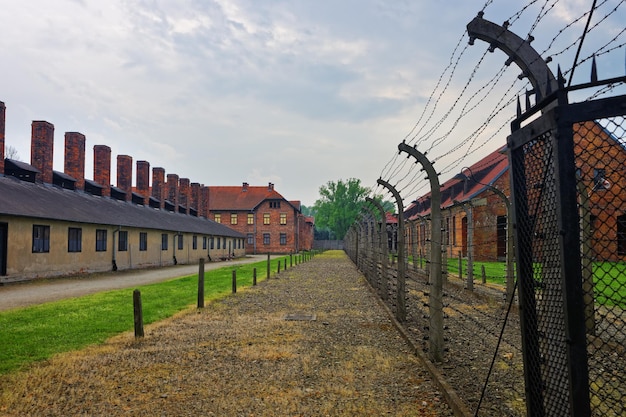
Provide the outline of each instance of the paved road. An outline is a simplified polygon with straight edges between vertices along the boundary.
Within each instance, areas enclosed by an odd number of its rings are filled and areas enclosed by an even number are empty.
[[[0,286],[0,311],[69,298],[110,290],[128,288],[198,273],[198,264],[193,265],[180,265],[154,269],[130,270],[107,273],[99,273],[80,277],[60,278],[30,281],[22,283],[17,283]],[[205,271],[229,266],[262,261],[267,259],[267,255],[249,255],[245,258],[223,262],[211,262],[205,264]]]

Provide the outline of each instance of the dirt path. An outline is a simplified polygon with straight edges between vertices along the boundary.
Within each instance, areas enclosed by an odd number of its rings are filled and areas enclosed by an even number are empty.
[[[31,281],[0,286],[0,311],[69,298],[110,290],[127,288],[166,280],[198,273],[198,264],[192,265],[180,265],[167,267],[93,274],[66,278],[59,278]],[[225,262],[210,262],[205,264],[205,271],[235,265],[262,261],[267,259],[267,255],[250,255],[244,258]]]
[[[190,309],[175,318],[147,327],[145,338],[136,340],[130,332],[114,338],[103,345],[54,357],[23,372],[0,377],[0,415],[13,416],[37,415],[56,416],[80,415],[99,416],[365,416],[452,416],[451,411],[426,370],[394,326],[389,314],[370,290],[364,278],[342,251],[330,251],[280,273],[256,286],[210,304],[204,310]]]

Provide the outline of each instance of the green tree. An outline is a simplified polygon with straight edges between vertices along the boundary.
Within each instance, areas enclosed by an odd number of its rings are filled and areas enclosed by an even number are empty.
[[[341,178],[338,182],[330,181],[319,189],[320,197],[315,203],[313,208],[316,218],[316,227],[322,229],[328,228],[334,235],[333,237],[337,239],[343,239],[347,231],[352,224],[359,213],[366,197],[371,193],[370,189],[362,186],[359,179],[351,178],[344,182]]]

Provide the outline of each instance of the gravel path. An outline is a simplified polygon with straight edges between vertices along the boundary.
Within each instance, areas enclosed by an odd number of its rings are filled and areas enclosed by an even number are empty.
[[[181,265],[158,268],[127,270],[115,272],[99,273],[60,278],[43,279],[0,285],[0,311],[20,307],[90,294],[109,290],[129,288],[139,285],[143,285],[198,273],[198,264],[191,265]],[[220,268],[231,265],[235,265],[262,261],[267,259],[267,255],[249,255],[244,258],[226,262],[211,262],[205,263],[205,271]]]
[[[343,252],[331,251],[281,273],[251,289],[239,292],[201,310],[191,309],[174,318],[146,328],[146,337],[137,341],[128,333],[112,339],[104,345],[64,355],[34,366],[29,371],[0,378],[0,415],[64,416],[73,415],[106,416],[350,416],[373,415],[416,416],[451,416],[452,412],[433,383],[429,374],[397,331],[386,310],[370,291],[363,277]]]

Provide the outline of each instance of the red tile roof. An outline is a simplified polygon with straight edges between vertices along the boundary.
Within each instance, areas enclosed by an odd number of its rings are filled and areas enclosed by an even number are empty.
[[[446,208],[460,202],[469,201],[477,195],[483,192],[498,179],[508,171],[509,166],[505,146],[493,152],[460,173],[465,175],[467,179],[460,175],[455,176],[441,185],[441,207]],[[430,202],[431,194],[430,192],[414,200],[405,211],[405,216],[412,221],[420,216],[426,216],[430,214]]]
[[[264,201],[269,199],[278,200],[283,200],[290,204],[281,194],[274,190],[273,185],[269,186],[251,186],[247,185],[241,186],[208,186],[208,210],[213,211],[242,210],[253,210]]]

